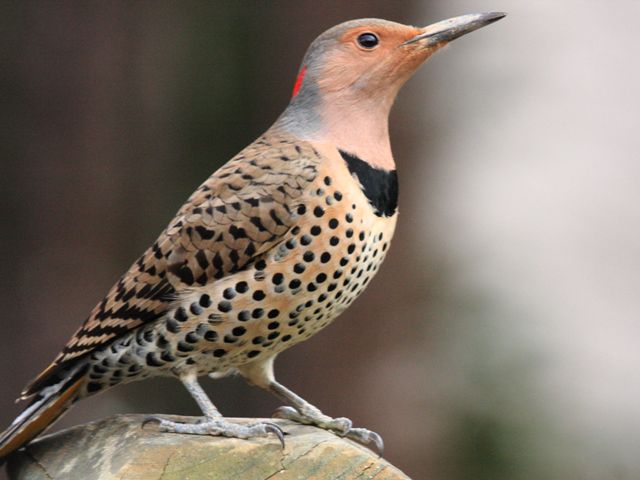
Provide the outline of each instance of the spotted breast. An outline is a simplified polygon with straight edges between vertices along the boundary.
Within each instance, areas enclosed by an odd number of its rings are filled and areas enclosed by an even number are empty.
[[[214,373],[224,374],[261,356],[271,356],[311,336],[326,326],[354,301],[374,276],[386,254],[396,223],[397,181],[395,173],[374,169],[355,156],[325,145],[291,143],[284,135],[260,140],[281,147],[279,158],[263,158],[245,150],[202,185],[191,200],[189,208],[183,208],[169,228],[137,264],[138,279],[121,297],[126,298],[128,292],[142,290],[135,286],[159,260],[165,259],[164,277],[182,283],[185,287],[162,316],[134,332],[121,336],[107,348],[94,351],[91,355],[90,381],[86,387],[88,393],[142,376],[157,375],[174,375],[176,370],[195,368],[199,374]],[[218,251],[222,248],[229,252],[223,257]],[[181,260],[188,253],[193,262]],[[120,284],[132,283],[124,278]]]

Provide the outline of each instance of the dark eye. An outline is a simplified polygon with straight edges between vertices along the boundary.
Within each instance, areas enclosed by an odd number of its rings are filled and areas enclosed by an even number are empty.
[[[373,49],[378,45],[379,41],[378,37],[375,34],[367,32],[362,34],[358,36],[357,41],[360,46],[366,49]]]

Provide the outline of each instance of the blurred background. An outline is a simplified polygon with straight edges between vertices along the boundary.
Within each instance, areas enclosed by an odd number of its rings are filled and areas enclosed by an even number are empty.
[[[331,415],[347,417],[382,434],[387,444],[386,457],[414,479],[640,479],[640,188],[640,62],[640,2],[487,0],[326,2],[300,0],[271,2],[65,2],[3,1],[0,5],[0,90],[2,253],[0,340],[0,423],[4,428],[22,409],[12,402],[24,385],[45,367],[115,280],[152,241],[193,189],[219,166],[265,130],[287,104],[299,62],[310,40],[333,24],[357,17],[379,17],[420,26],[463,13],[497,10],[510,13],[505,20],[458,40],[430,60],[402,91],[391,117],[391,134],[401,182],[401,217],[393,246],[381,272],[360,299],[333,326],[281,355],[276,364],[278,379]],[[151,380],[121,387],[78,404],[55,429],[124,412],[198,414],[197,408],[176,380]],[[218,407],[229,416],[268,416],[279,402],[238,379],[203,382]]]

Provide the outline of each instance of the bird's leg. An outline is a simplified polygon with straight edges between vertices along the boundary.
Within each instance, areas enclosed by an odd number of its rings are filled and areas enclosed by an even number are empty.
[[[321,428],[333,431],[339,435],[353,440],[366,446],[374,446],[380,455],[383,453],[384,445],[382,438],[379,434],[364,428],[354,428],[350,419],[343,417],[332,418],[322,413],[319,409],[279,383],[274,380],[269,383],[268,390],[290,405],[279,407],[274,414],[274,417],[289,419],[304,424],[308,424],[317,426]]]
[[[351,420],[343,417],[333,418],[322,413],[319,409],[276,381],[273,372],[273,363],[275,355],[260,362],[253,362],[238,368],[239,373],[250,383],[273,393],[289,405],[278,408],[273,417],[288,419],[299,423],[317,426],[324,429],[330,430],[341,436],[348,438],[367,446],[374,446],[381,456],[385,445],[380,435],[367,429],[361,428],[353,428]]]
[[[205,418],[210,419],[222,418],[222,416],[210,399],[206,393],[199,384],[195,375],[190,375],[181,377],[181,381],[198,405],[203,413]]]
[[[337,418],[330,417],[322,413],[319,409],[303,399],[293,392],[274,380],[269,385],[268,389],[282,400],[290,406],[279,407],[274,416],[281,418],[286,418],[304,424],[312,424],[325,429],[332,430],[342,435],[346,433],[352,427],[352,422],[348,419],[343,417]]]
[[[279,426],[269,422],[262,422],[249,425],[240,425],[226,421],[211,401],[198,382],[195,374],[187,374],[179,377],[202,411],[204,416],[197,424],[177,422],[154,416],[149,418],[145,421],[158,421],[159,429],[164,432],[203,435],[221,436],[245,439],[255,437],[266,436],[271,433],[277,436],[284,449],[284,435]]]

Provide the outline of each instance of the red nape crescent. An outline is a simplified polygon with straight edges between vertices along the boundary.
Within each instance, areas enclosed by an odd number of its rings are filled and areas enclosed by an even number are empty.
[[[292,97],[290,98],[294,98],[298,93],[303,83],[307,68],[306,66],[303,66],[300,70],[295,82],[292,93]]]

